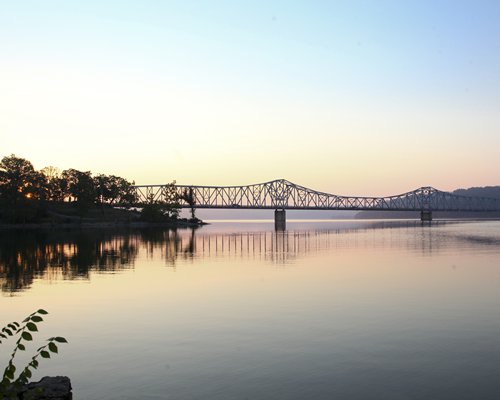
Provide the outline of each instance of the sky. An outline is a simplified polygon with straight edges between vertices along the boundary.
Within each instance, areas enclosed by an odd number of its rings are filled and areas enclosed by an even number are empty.
[[[500,184],[500,1],[311,1],[109,1],[0,1],[0,157],[15,154],[31,161],[38,170],[48,165],[122,176],[139,184],[177,183],[207,185],[242,185],[284,178],[306,187],[340,195],[391,195],[430,185],[442,190]]]

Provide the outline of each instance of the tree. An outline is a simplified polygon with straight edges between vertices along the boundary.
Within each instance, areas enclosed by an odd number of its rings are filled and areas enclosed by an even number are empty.
[[[62,178],[60,170],[57,168],[52,166],[48,166],[39,171],[43,174],[46,184],[46,196],[48,200],[53,201],[63,201],[65,196],[67,193],[67,188],[66,181]]]
[[[90,171],[83,172],[73,169],[69,169],[62,172],[62,178],[65,179],[68,185],[68,192],[71,198],[75,200],[82,215],[86,212],[91,205],[94,204],[96,197],[96,187]]]
[[[111,177],[103,174],[99,174],[93,178],[96,192],[97,199],[96,197],[97,202],[102,204],[105,202],[109,202],[110,198],[117,196],[114,189],[115,189],[112,184],[112,180]]]
[[[119,178],[118,184],[119,190],[119,196],[118,203],[130,205],[138,201],[137,200],[137,195],[136,190],[132,187],[136,182],[130,182],[123,178]]]
[[[117,176],[99,174],[94,179],[98,200],[99,203],[117,204],[115,203],[124,204],[131,204],[136,201],[136,196],[135,191],[132,187],[133,184],[125,179]]]
[[[49,194],[50,190],[49,185],[46,178],[44,174],[36,170],[33,175],[31,180],[29,192],[27,196],[28,198],[31,197],[32,199],[45,201],[49,199]]]
[[[181,198],[190,206],[191,216],[191,220],[196,220],[195,212],[195,208],[196,200],[193,191],[193,187],[188,187],[190,188],[184,188]]]
[[[55,178],[54,186],[55,184],[54,192],[52,193],[54,197],[53,198],[54,201],[59,201],[61,202],[70,197],[69,186],[69,182],[67,178],[67,177],[61,175],[61,176],[56,179]]]
[[[40,211],[40,205],[38,200],[45,198],[44,181],[40,173],[35,171],[32,164],[27,160],[13,155],[5,157],[0,161],[0,207],[2,219],[12,222],[28,222],[38,218]]]
[[[40,170],[41,173],[46,177],[47,181],[51,181],[61,176],[60,170],[56,167],[52,166],[47,166]]]
[[[29,198],[33,196],[32,191],[37,175],[31,163],[25,159],[17,157],[13,154],[11,156],[5,157],[0,161],[0,196],[7,204],[12,205],[16,204],[22,199],[26,197]]]
[[[145,204],[141,212],[141,219],[150,222],[168,222],[177,220],[180,210],[179,197],[175,185],[175,180],[171,183],[166,185],[163,189],[163,201],[159,201],[152,198],[148,199],[148,204]]]

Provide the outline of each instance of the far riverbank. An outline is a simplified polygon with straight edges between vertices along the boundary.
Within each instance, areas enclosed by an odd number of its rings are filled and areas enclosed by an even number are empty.
[[[82,229],[98,229],[121,228],[194,228],[209,224],[200,220],[193,222],[182,219],[174,222],[156,222],[130,221],[123,221],[111,222],[107,221],[99,222],[84,222],[78,223],[74,222],[68,223],[55,223],[47,222],[37,223],[15,224],[0,223],[0,230],[34,230],[38,229],[51,230]]]

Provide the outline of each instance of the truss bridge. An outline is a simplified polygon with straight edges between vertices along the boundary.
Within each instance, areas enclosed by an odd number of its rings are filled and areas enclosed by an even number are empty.
[[[422,220],[432,220],[432,211],[500,212],[500,199],[462,196],[428,187],[422,187],[412,191],[396,195],[381,197],[347,196],[337,195],[314,190],[295,184],[284,179],[279,179],[264,183],[240,186],[207,186],[185,185],[144,185],[134,186],[139,205],[155,202],[167,202],[178,201],[182,208],[245,209],[275,209],[275,222],[285,224],[285,210],[347,210],[420,211]]]

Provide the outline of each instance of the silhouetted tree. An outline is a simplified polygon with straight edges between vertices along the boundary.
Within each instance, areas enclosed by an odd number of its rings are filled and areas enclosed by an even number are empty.
[[[0,161],[0,207],[2,219],[12,222],[28,222],[34,219],[38,216],[40,209],[38,200],[43,199],[45,193],[42,175],[34,170],[33,165],[27,160],[13,155],[5,157]]]
[[[31,162],[25,159],[17,157],[13,154],[11,156],[5,157],[0,161],[0,196],[9,204],[16,204],[21,199],[32,196],[32,191],[35,179],[36,179],[36,173]]]
[[[94,180],[99,203],[116,204],[114,203],[127,204],[132,204],[136,199],[135,192],[132,187],[133,183],[131,183],[125,179],[117,176],[100,174],[95,177]]]
[[[195,212],[195,208],[196,200],[193,191],[194,190],[190,187],[184,189],[181,197],[190,207],[191,214],[191,218],[192,220],[196,220]]]
[[[129,204],[127,205],[134,204],[137,200],[137,194],[134,188],[132,187],[136,182],[130,182],[123,178],[119,178],[118,183],[119,191],[119,195],[118,202],[122,204]]]
[[[49,203],[67,201],[75,203],[82,217],[94,204],[125,205],[131,205],[137,202],[137,193],[133,187],[134,183],[118,176],[101,174],[94,177],[90,171],[81,171],[74,169],[68,169],[61,172],[56,167],[48,166],[37,172],[30,161],[13,155],[4,157],[0,162],[0,220],[7,222],[36,222],[42,217],[49,214],[53,216],[61,213],[66,207],[62,205],[54,209]],[[161,213],[171,220],[178,217],[178,201],[175,188],[172,184],[168,192],[167,201],[161,205]]]
[[[62,178],[60,170],[57,168],[52,166],[48,166],[39,171],[43,174],[45,179],[46,191],[47,200],[59,202],[63,201],[65,197],[68,193],[67,182],[66,180]]]
[[[163,197],[161,200],[157,200],[151,197],[148,202],[143,208],[141,212],[141,219],[150,222],[162,222],[175,221],[178,217],[180,210],[179,197],[174,182],[166,185],[163,190]]]
[[[95,184],[90,171],[84,172],[73,169],[63,170],[62,178],[66,180],[68,184],[68,190],[71,198],[75,200],[81,215],[85,214],[91,205],[94,204],[96,197],[96,191]]]
[[[49,200],[49,195],[50,189],[46,178],[44,174],[36,170],[33,175],[31,185],[30,194],[33,199],[44,201]]]

